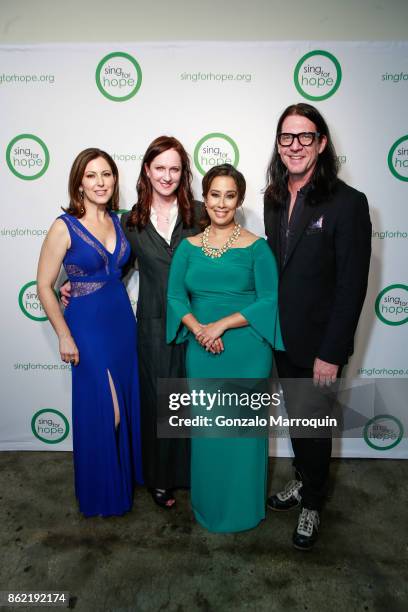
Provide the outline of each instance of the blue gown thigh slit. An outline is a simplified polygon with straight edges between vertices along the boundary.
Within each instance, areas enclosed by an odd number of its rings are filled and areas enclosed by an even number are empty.
[[[71,245],[64,260],[64,266],[71,284],[71,300],[65,311],[65,318],[79,351],[79,365],[72,368],[72,411],[75,490],[81,512],[86,516],[101,516],[122,515],[132,508],[134,485],[142,482],[138,370],[136,344],[136,322],[126,290],[120,279],[121,269],[129,255],[129,247],[116,215],[111,214],[115,227],[117,240],[114,252],[110,253],[76,218],[66,214],[60,217],[66,224],[70,233]],[[109,372],[116,392],[120,416],[119,426],[115,428],[114,404],[109,379]]]

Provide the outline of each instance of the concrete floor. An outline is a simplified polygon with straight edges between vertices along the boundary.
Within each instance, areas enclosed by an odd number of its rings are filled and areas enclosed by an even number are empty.
[[[252,611],[319,612],[334,611],[405,612],[408,608],[408,511],[408,461],[386,460],[334,460],[332,468],[334,487],[324,515],[320,538],[313,552],[305,553],[294,550],[290,544],[297,513],[268,513],[267,519],[257,529],[239,534],[219,535],[208,533],[193,521],[186,490],[178,494],[177,510],[167,512],[155,507],[144,489],[136,490],[134,510],[123,518],[85,519],[79,515],[73,494],[72,455],[60,452],[1,452],[0,457],[0,498],[1,510],[0,533],[0,590],[51,590],[70,591],[70,608],[83,612],[117,612]],[[273,490],[292,475],[289,459],[271,459],[271,486]]]

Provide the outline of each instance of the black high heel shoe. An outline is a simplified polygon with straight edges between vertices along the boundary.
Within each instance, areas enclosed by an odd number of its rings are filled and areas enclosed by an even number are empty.
[[[172,492],[170,489],[158,489],[153,488],[149,490],[151,495],[154,502],[160,507],[168,510],[172,509],[175,505],[176,501]],[[169,504],[170,500],[174,503]]]

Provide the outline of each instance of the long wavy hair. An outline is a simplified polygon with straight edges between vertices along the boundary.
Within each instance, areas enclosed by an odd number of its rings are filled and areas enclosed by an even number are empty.
[[[175,193],[177,200],[179,210],[183,221],[184,226],[190,228],[194,226],[194,199],[191,185],[192,181],[192,174],[188,155],[181,143],[176,138],[167,136],[160,136],[153,141],[149,146],[146,151],[142,161],[141,168],[136,187],[138,199],[131,212],[127,221],[127,226],[132,227],[136,226],[140,230],[144,229],[150,218],[151,207],[153,198],[153,192],[150,180],[147,175],[146,169],[157,156],[170,149],[174,149],[180,155],[182,167],[181,178],[180,183]]]
[[[106,206],[107,210],[111,210],[115,211],[119,210],[119,173],[116,164],[110,155],[104,151],[98,148],[87,148],[78,154],[74,161],[70,171],[68,186],[69,196],[69,204],[67,208],[61,208],[65,212],[77,218],[81,218],[85,215],[85,210],[83,206],[83,199],[81,196],[80,189],[87,165],[91,161],[100,157],[106,160],[110,167],[115,180],[115,183],[112,197]]]
[[[326,121],[316,108],[306,103],[298,103],[287,107],[283,112],[278,121],[273,152],[267,171],[265,195],[271,202],[273,207],[280,207],[285,203],[288,192],[288,172],[279,155],[277,137],[281,130],[285,118],[291,115],[297,115],[305,117],[315,124],[316,130],[320,135],[320,140],[324,135],[327,139],[327,143],[323,152],[319,154],[314,172],[311,179],[310,186],[306,196],[308,204],[314,205],[329,197],[337,180],[339,165],[336,153]]]
[[[226,163],[221,165],[215,166],[208,171],[204,176],[202,180],[202,188],[204,201],[207,196],[211,188],[211,185],[214,179],[219,176],[227,176],[232,178],[235,183],[238,195],[238,201],[237,208],[242,205],[245,197],[246,187],[246,181],[242,173],[230,164]],[[199,223],[200,228],[203,230],[212,222],[208,214],[204,203],[202,208],[201,217]]]

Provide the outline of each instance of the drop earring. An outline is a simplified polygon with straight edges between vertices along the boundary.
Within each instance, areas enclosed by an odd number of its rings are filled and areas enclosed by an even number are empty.
[[[237,208],[237,212],[238,216],[240,219],[239,223],[243,226],[245,227],[245,220],[246,222],[245,214],[244,205],[242,202],[241,205]]]
[[[82,201],[82,204],[80,208],[80,213],[83,215],[85,213],[85,209],[83,203],[84,198],[84,194],[83,189],[79,189],[79,196]]]

